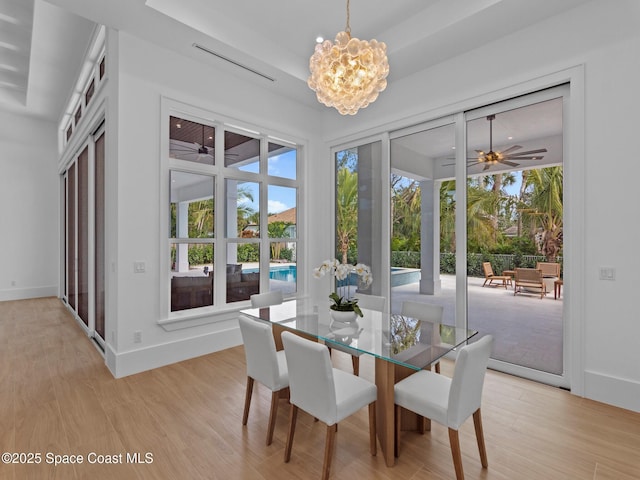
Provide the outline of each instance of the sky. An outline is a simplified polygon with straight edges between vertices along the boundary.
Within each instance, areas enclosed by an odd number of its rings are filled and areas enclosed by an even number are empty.
[[[296,206],[296,189],[274,185],[268,185],[268,214],[274,214],[287,210]],[[272,176],[295,179],[297,174],[296,165],[296,150],[294,149],[279,155],[271,155],[268,159],[268,174]],[[253,201],[247,201],[256,212],[259,206],[258,184],[253,182],[243,184],[252,193]],[[241,168],[241,170],[257,173],[260,165],[256,162]]]

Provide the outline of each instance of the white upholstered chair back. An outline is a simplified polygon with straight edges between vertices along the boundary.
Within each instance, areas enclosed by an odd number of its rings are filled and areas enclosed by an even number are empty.
[[[333,369],[328,350],[325,345],[307,340],[288,332],[282,332],[282,338],[289,371],[290,385],[290,402],[328,425],[332,425],[338,422],[336,395],[333,373]]]
[[[402,305],[401,315],[409,317],[438,323],[442,323],[443,311],[443,306],[412,301],[404,301]]]
[[[288,386],[288,380],[286,364],[286,360],[283,355],[277,353],[271,325],[239,315],[239,323],[245,350],[247,369],[247,375],[263,384],[273,391],[279,390]]]
[[[493,343],[492,335],[486,335],[479,340],[460,349],[456,360],[454,372],[451,383],[447,413],[447,426],[457,430],[464,421],[480,408],[485,375]]]
[[[383,312],[385,311],[386,305],[386,298],[382,296],[363,294],[357,293],[353,296],[358,299],[358,305],[362,308]]]
[[[251,304],[252,308],[262,308],[283,303],[283,294],[281,290],[274,290],[272,291],[256,294],[250,296]]]

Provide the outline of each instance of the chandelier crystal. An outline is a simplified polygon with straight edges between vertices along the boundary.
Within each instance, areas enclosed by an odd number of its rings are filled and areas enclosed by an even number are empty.
[[[349,0],[347,0],[347,22],[345,30],[337,34],[334,43],[328,40],[316,45],[314,54],[310,58],[310,75],[307,81],[308,86],[315,91],[318,101],[329,107],[335,107],[341,115],[355,115],[360,108],[364,108],[377,99],[379,93],[386,88],[389,68],[386,52],[386,43],[375,40],[367,41],[351,37],[349,22]]]

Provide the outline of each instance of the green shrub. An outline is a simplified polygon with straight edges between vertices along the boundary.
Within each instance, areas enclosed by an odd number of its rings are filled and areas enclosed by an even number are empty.
[[[244,244],[238,245],[237,252],[237,258],[238,262],[242,263],[251,262],[259,262],[259,245],[255,243],[250,243],[248,244]]]

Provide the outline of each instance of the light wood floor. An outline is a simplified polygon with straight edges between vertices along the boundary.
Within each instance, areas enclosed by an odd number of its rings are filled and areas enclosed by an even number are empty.
[[[290,464],[282,463],[288,414],[286,400],[281,402],[272,446],[264,446],[271,392],[257,385],[247,427],[241,425],[245,383],[244,351],[239,347],[121,379],[114,379],[105,366],[102,357],[56,298],[0,302],[0,452],[42,453],[41,465],[0,465],[0,479],[82,479],[311,479],[320,477],[325,427],[300,412]],[[461,428],[461,443],[466,479],[509,480],[570,479],[627,480],[640,478],[640,414],[582,399],[558,389],[489,371],[484,386],[483,419],[489,462],[488,470],[481,469],[471,420]],[[368,446],[368,418],[366,408],[340,424],[332,473],[334,479],[455,479],[446,429],[434,423],[432,431],[422,435],[412,432],[403,432],[400,456],[393,468],[386,468],[382,456],[370,457]],[[88,464],[89,452],[110,456],[152,453],[153,464]],[[52,466],[46,463],[46,454],[83,455],[84,464]],[[361,376],[373,379],[373,360],[362,356]],[[339,367],[350,368],[350,359],[337,351],[333,359]],[[452,363],[444,361],[443,374],[451,374]]]

